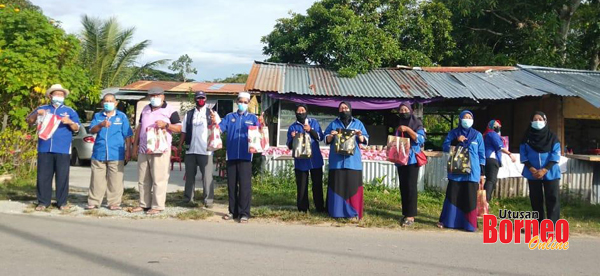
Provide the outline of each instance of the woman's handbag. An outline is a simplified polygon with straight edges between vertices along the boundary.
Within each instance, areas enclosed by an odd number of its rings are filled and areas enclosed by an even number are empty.
[[[396,131],[395,135],[389,135],[388,138],[387,149],[387,153],[388,161],[400,165],[407,165],[410,153],[410,139],[403,136],[403,132],[401,137],[398,136],[398,131]]]
[[[350,156],[354,154],[356,146],[356,138],[355,131],[346,129],[340,129],[335,137],[334,146],[336,153],[342,155]]]
[[[293,152],[293,156],[294,158],[303,159],[308,159],[312,157],[311,140],[310,135],[307,133],[298,133],[294,136],[292,146]]]
[[[471,174],[471,167],[470,156],[468,148],[460,146],[450,146],[450,157],[448,163],[447,169],[448,173],[453,174],[466,175]]]
[[[421,149],[420,152],[415,154],[417,161],[417,166],[420,167],[424,166],[428,162],[427,157],[424,153],[423,149]]]

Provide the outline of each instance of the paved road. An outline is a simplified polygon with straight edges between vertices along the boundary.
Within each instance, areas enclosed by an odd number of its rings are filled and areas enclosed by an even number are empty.
[[[381,275],[430,274],[479,275],[483,274],[598,275],[598,258],[600,239],[593,237],[572,237],[569,251],[531,251],[524,245],[483,245],[481,234],[452,231],[431,232],[313,226],[250,222],[247,226],[229,222],[186,221],[149,219],[143,220],[80,218],[0,214],[0,275],[233,275]]]
[[[71,166],[70,175],[70,187],[72,188],[89,189],[91,170],[89,166]],[[185,185],[183,178],[184,177],[185,167],[182,162],[182,169],[180,172],[178,163],[175,165],[174,170],[171,171],[168,188],[168,192],[173,192],[179,190],[183,190]],[[138,179],[137,162],[130,162],[125,166],[124,179],[124,184],[125,188],[137,188],[138,184]],[[201,180],[199,172],[197,175],[197,180]]]

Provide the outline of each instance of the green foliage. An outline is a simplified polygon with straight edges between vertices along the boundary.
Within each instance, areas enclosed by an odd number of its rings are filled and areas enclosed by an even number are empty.
[[[291,18],[283,18],[278,20],[272,32],[261,39],[264,44],[263,53],[269,56],[269,62],[313,63],[337,70],[343,76],[351,77],[375,68],[400,64],[414,66],[429,66],[443,61],[452,54],[454,43],[450,34],[452,28],[450,20],[451,14],[443,4],[408,0],[399,1],[387,0],[364,0],[360,1],[340,0],[325,0],[317,2],[307,10],[307,15],[291,13]]]
[[[35,169],[35,162],[37,155],[37,139],[29,133],[9,128],[7,128],[0,132],[0,175],[5,174],[12,174],[18,177],[30,174]]]
[[[0,76],[0,101],[4,103],[0,108],[0,113],[10,114],[10,124],[18,128],[27,128],[25,118],[32,109],[48,101],[44,91],[52,84],[59,83],[71,91],[66,101],[66,105],[77,106],[91,105],[98,102],[99,89],[92,84],[85,71],[78,62],[78,56],[80,49],[79,41],[72,35],[68,35],[53,21],[34,9],[26,9],[20,10],[10,4],[0,9]]]
[[[178,77],[181,79],[179,80],[185,82],[187,81],[187,77],[186,76],[190,74],[197,74],[197,70],[191,66],[193,61],[187,54],[183,54],[185,55],[180,56],[177,60],[173,61],[169,67],[168,66],[169,70],[176,72]]]
[[[136,28],[131,28],[123,29],[114,17],[104,21],[98,18],[94,18],[83,15],[82,20],[83,30],[81,34],[82,46],[81,62],[89,71],[95,85],[103,88],[124,86],[137,78],[139,79],[140,74],[149,68],[164,64],[168,60],[161,60],[150,62],[140,66],[136,66],[137,59],[142,55],[144,50],[150,45],[150,40],[145,40],[131,45]]]
[[[132,82],[139,80],[162,81],[180,81],[180,77],[176,74],[163,71],[152,68],[145,68],[147,69],[143,69],[137,77],[132,78]],[[189,79],[186,80],[191,81],[195,81],[192,79],[187,78]],[[135,68],[138,69],[140,68]]]
[[[248,78],[248,74],[243,73],[239,73],[237,74],[233,74],[229,77],[221,79],[221,78],[214,79],[212,82],[221,83],[246,83],[246,82]]]

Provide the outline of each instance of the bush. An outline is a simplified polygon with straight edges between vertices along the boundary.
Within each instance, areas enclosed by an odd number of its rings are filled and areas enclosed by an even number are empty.
[[[13,174],[16,176],[23,176],[29,174],[35,166],[37,154],[37,140],[34,135],[24,131],[7,128],[4,130],[0,131],[0,174]]]

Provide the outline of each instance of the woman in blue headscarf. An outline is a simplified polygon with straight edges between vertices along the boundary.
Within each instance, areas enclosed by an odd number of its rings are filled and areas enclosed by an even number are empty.
[[[469,174],[464,174],[448,173],[448,184],[442,212],[439,220],[438,227],[445,228],[463,229],[472,232],[477,230],[477,213],[476,209],[477,201],[477,192],[479,185],[483,185],[484,180],[485,150],[482,134],[476,130],[472,128],[474,118],[472,112],[466,110],[460,113],[459,119],[459,126],[449,132],[443,144],[443,148],[444,152],[450,152],[451,146],[462,147],[468,150],[471,170]]]

